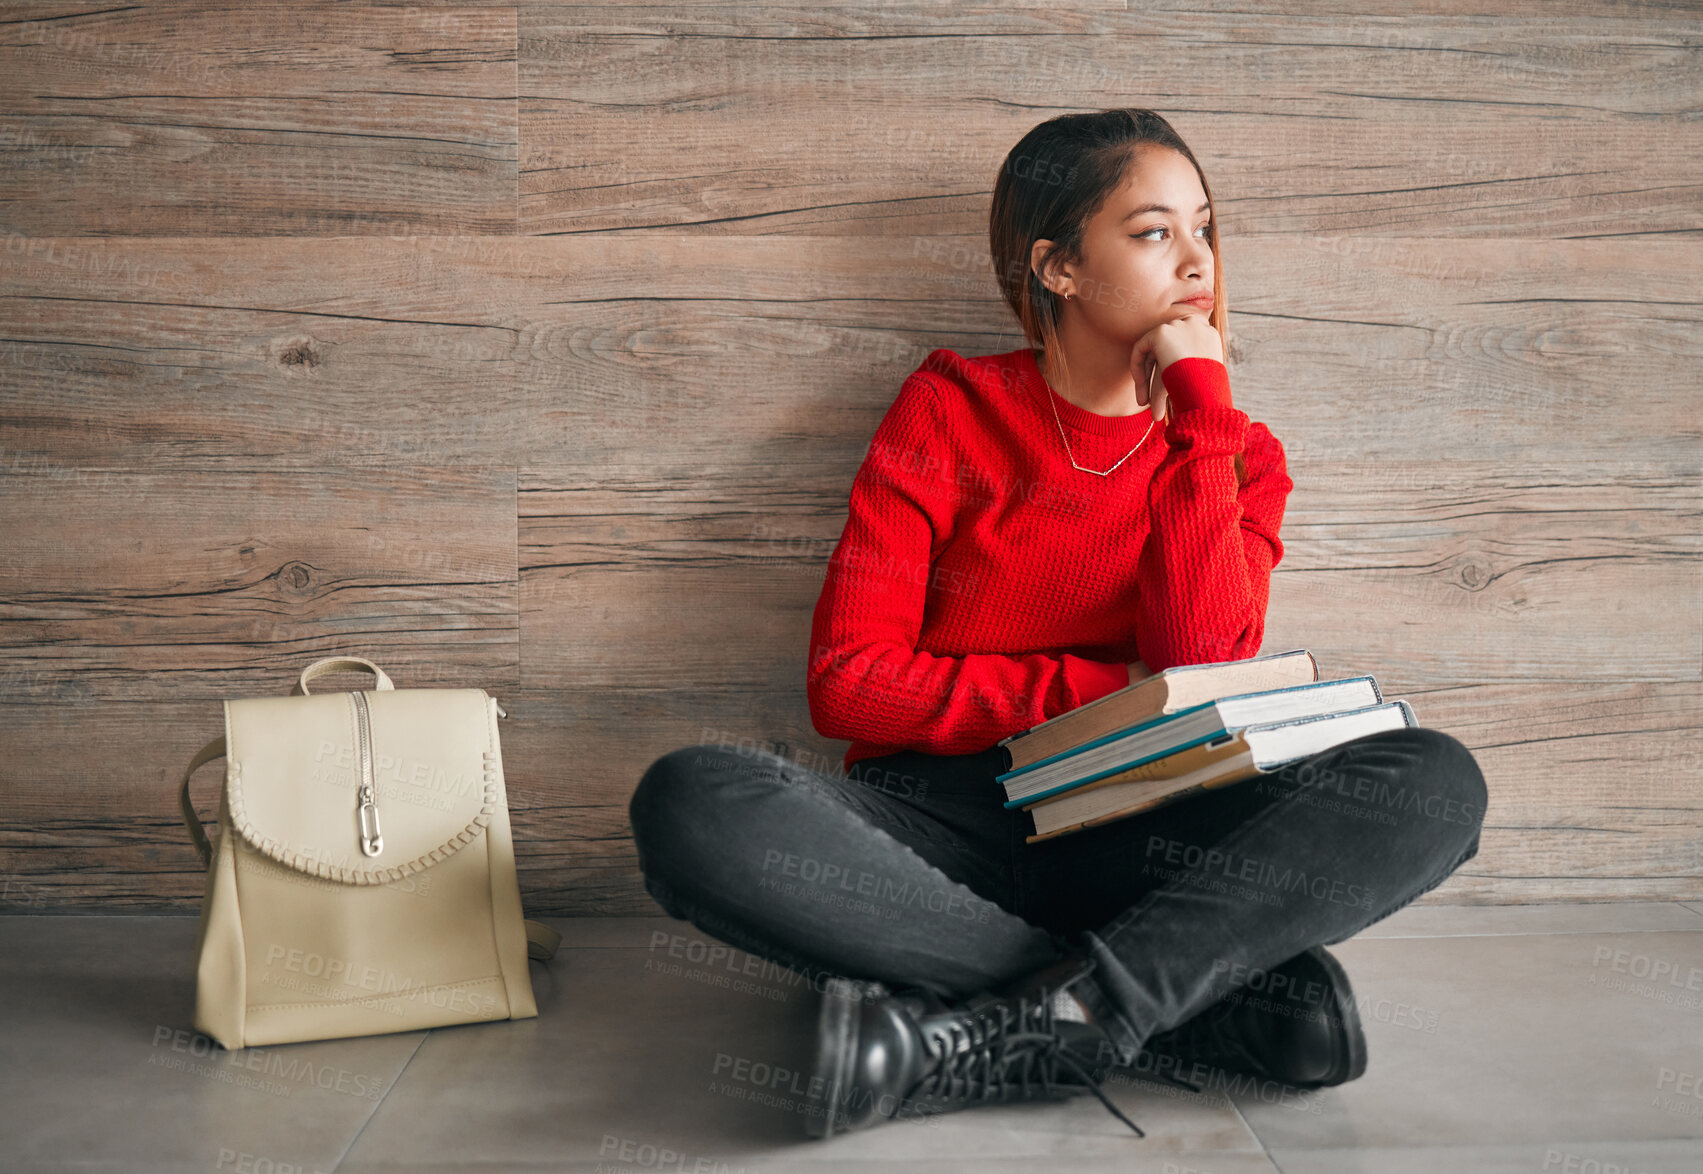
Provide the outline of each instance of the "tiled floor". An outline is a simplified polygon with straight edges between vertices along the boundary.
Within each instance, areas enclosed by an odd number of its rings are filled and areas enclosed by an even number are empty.
[[[231,1171],[241,1174],[542,1170],[691,1174],[865,1170],[903,1160],[921,1171],[1115,1170],[1167,1174],[1455,1174],[1696,1174],[1703,1169],[1703,903],[1493,907],[1411,906],[1335,948],[1354,983],[1369,1041],[1370,1067],[1362,1079],[1330,1090],[1187,1091],[1116,1075],[1106,1091],[1149,1136],[1138,1138],[1093,1099],[987,1108],[889,1125],[824,1142],[804,1138],[791,1075],[808,1066],[817,995],[736,950],[707,956],[712,943],[686,922],[644,918],[560,920],[565,949],[548,968],[532,964],[540,1018],[377,1037],[223,1052],[192,1031],[194,918],[0,917],[0,1170]]]

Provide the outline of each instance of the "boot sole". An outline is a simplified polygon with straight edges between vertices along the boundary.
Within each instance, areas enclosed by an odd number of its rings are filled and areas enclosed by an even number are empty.
[[[1336,1002],[1336,1011],[1345,1029],[1336,1035],[1338,1046],[1330,1073],[1324,1078],[1298,1087],[1313,1088],[1338,1085],[1359,1078],[1367,1067],[1367,1047],[1351,984],[1341,963],[1321,946],[1307,952],[1322,965],[1329,977]]]
[[[855,1058],[855,1017],[864,992],[861,985],[852,980],[832,979],[826,985],[818,1015],[816,1060],[808,1098],[805,1130],[808,1137],[826,1138],[835,1134],[838,1123],[838,1108],[849,1084],[852,1064]]]

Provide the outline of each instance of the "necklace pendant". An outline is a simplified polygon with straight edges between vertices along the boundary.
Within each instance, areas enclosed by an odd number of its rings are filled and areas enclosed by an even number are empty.
[[[1106,470],[1097,470],[1085,467],[1076,462],[1063,427],[1056,404],[1053,399],[1054,392],[1043,376],[1041,380],[1043,391],[1052,410],[1058,430],[1072,466],[1078,470],[1104,477],[1116,470],[1143,445],[1151,432],[1155,422],[1150,413],[1149,424],[1138,444]]]
[[[1062,422],[1058,415],[1056,405],[1052,401],[1049,393],[1049,403],[1053,408],[1056,423],[1069,460],[1075,469],[1104,477],[1113,472],[1139,450],[1152,431],[1154,420],[1150,417],[1149,424],[1138,444],[1106,470],[1098,470],[1085,467],[1076,462],[1067,437],[1062,427]]]

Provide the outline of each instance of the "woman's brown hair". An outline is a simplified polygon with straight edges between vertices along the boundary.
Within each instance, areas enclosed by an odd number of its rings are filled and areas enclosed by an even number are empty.
[[[1057,330],[1063,299],[1045,286],[1030,261],[1033,243],[1044,238],[1053,242],[1044,259],[1081,263],[1085,226],[1108,196],[1121,185],[1139,151],[1153,147],[1169,148],[1184,156],[1195,168],[1210,207],[1213,203],[1211,187],[1198,161],[1172,125],[1154,110],[1118,107],[1098,112],[1061,115],[1036,125],[1012,148],[1001,166],[994,185],[989,222],[990,251],[1001,292],[1019,320],[1030,345],[1039,344],[1062,376],[1068,373]],[[1220,334],[1228,362],[1227,306],[1216,210],[1213,206],[1207,239],[1213,256],[1214,306],[1208,320]],[[1236,455],[1235,465],[1239,483],[1247,480],[1241,454]]]

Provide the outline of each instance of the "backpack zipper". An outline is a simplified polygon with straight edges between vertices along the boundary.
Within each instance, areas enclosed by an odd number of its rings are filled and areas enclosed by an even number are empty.
[[[360,777],[358,792],[357,821],[361,849],[364,855],[374,857],[380,854],[383,846],[375,800],[375,785],[368,701],[364,692],[353,692],[351,696],[355,707],[357,738],[357,754]]]

